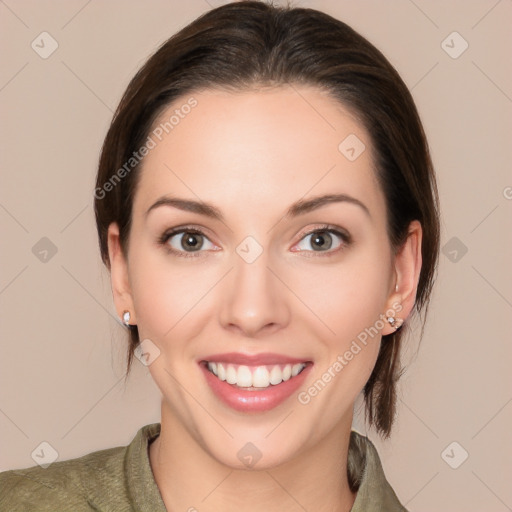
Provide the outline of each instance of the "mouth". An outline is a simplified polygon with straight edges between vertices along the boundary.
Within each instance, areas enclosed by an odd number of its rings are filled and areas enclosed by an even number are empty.
[[[238,365],[226,362],[203,361],[206,369],[220,380],[241,389],[251,391],[256,391],[275,386],[294,378],[298,375],[305,369],[309,362],[298,363],[294,364],[280,364],[253,366],[243,365]]]
[[[198,361],[207,384],[215,397],[230,408],[243,413],[259,413],[271,410],[289,399],[298,389],[303,384],[313,365],[313,361],[296,359],[270,354],[261,354],[257,356],[250,356],[231,353],[233,354],[222,354]]]

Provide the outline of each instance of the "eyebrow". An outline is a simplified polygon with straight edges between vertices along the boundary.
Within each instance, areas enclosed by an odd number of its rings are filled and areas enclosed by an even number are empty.
[[[286,212],[284,218],[294,218],[329,204],[342,202],[359,206],[367,215],[371,217],[369,210],[366,205],[359,200],[351,196],[344,194],[326,194],[328,195],[317,196],[306,200],[302,199],[292,204]],[[224,222],[224,217],[218,208],[206,202],[186,199],[182,199],[168,196],[163,196],[150,206],[144,215],[147,216],[154,209],[164,206],[173,207],[181,210],[195,213],[206,216],[210,218]]]

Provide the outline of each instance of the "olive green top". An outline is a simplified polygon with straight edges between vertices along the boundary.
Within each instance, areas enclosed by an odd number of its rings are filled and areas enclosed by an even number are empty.
[[[160,423],[155,423],[141,428],[129,445],[98,451],[71,460],[54,462],[45,468],[37,466],[26,469],[0,472],[0,511],[13,512],[65,511],[80,512],[100,511],[123,512],[167,512],[153,476],[149,459],[149,444],[160,434]],[[348,457],[355,462],[360,481],[352,512],[406,512],[386,479],[375,447],[367,437],[352,430]]]

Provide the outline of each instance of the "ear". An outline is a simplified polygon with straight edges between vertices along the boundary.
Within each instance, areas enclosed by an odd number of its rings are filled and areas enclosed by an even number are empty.
[[[136,324],[134,305],[131,290],[128,273],[128,264],[121,248],[118,224],[114,222],[109,225],[107,237],[109,258],[110,262],[111,285],[115,307],[119,318],[122,319],[124,311],[129,311],[131,316],[130,321],[131,326]]]
[[[400,323],[406,320],[412,311],[414,307],[416,295],[422,263],[422,257],[421,253],[422,243],[422,228],[419,221],[415,220],[410,223],[407,238],[404,243],[395,256],[394,261],[394,266],[396,279],[392,281],[390,294],[387,303],[388,311],[387,309],[386,318],[392,311]],[[385,335],[393,333],[395,329],[387,323],[381,334]]]

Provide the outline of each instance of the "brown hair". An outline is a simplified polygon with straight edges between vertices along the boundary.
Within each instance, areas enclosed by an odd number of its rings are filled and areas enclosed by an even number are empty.
[[[262,86],[277,86],[285,83],[312,85],[329,92],[331,96],[355,113],[370,135],[377,177],[385,195],[388,214],[388,234],[392,246],[396,251],[406,239],[410,222],[418,219],[423,227],[422,257],[423,261],[414,310],[425,315],[435,274],[439,248],[439,226],[437,189],[427,142],[412,96],[397,72],[379,50],[346,24],[316,10],[304,8],[277,7],[258,1],[242,1],[225,5],[207,12],[167,40],[147,61],[130,82],[116,111],[102,148],[95,191],[95,212],[102,260],[110,270],[107,240],[108,227],[113,221],[119,225],[121,249],[127,254],[133,202],[140,166],[133,153],[143,146],[155,120],[170,103],[186,94],[208,88],[223,88],[227,90],[242,90]],[[367,419],[384,438],[390,435],[396,409],[396,383],[403,371],[400,364],[400,348],[406,325],[394,333],[384,337],[375,367],[364,389]],[[137,327],[131,325],[127,369],[128,375],[136,346],[139,342]]]

